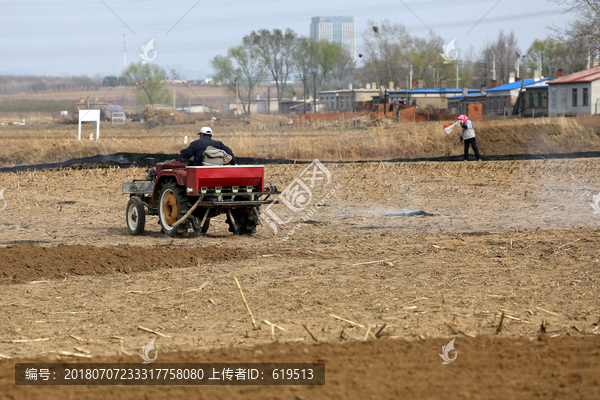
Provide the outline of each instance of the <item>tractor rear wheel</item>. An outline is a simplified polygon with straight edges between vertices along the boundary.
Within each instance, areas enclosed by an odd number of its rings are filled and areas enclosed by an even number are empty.
[[[234,210],[232,213],[237,229],[237,233],[235,227],[231,223],[228,216],[227,221],[229,225],[229,231],[235,234],[242,235],[251,235],[256,233],[256,226],[260,224],[258,218],[251,209],[247,210]]]
[[[159,198],[159,222],[161,226],[162,232],[169,236],[177,237],[186,233],[189,227],[190,222],[189,218],[174,229],[172,225],[186,214],[191,207],[185,192],[185,188],[178,185],[173,181],[169,181],[161,188]]]
[[[191,225],[194,232],[199,233],[205,234],[208,230],[210,226],[210,218],[207,218],[204,224],[204,226],[200,226],[201,222],[202,222],[202,218],[193,215],[189,218],[191,221]]]
[[[127,203],[126,212],[126,220],[128,231],[130,235],[142,235],[145,227],[145,210],[143,201],[138,197],[131,197]]]

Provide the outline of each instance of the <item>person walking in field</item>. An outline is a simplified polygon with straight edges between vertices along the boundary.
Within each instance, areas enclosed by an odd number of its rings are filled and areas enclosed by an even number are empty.
[[[471,146],[475,154],[477,161],[482,161],[476,144],[475,134],[472,121],[465,115],[460,115],[458,118],[463,131],[460,139],[460,143],[464,141],[464,160],[468,162],[468,156],[469,146]]]

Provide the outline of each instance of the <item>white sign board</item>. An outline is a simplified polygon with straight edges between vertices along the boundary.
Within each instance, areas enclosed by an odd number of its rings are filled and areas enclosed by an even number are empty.
[[[96,139],[99,139],[100,112],[101,110],[89,109],[79,110],[79,123],[78,136],[81,141],[81,121],[95,121],[97,130],[96,131]]]

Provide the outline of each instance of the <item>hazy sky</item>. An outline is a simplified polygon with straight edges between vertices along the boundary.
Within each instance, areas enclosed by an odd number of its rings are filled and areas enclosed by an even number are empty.
[[[231,0],[144,0],[9,0],[0,2],[0,74],[67,75],[118,75],[124,64],[123,32],[127,35],[127,63],[140,61],[141,46],[153,38],[157,57],[154,62],[164,67],[177,65],[185,79],[205,79],[212,73],[209,60],[217,54],[225,54],[229,47],[239,44],[243,36],[257,29],[291,28],[300,35],[308,35],[311,17],[345,15],[354,16],[357,47],[361,45],[361,33],[368,28],[367,20],[381,21],[386,18],[404,24],[413,35],[425,36],[430,28],[447,42],[456,37],[456,47],[463,52],[473,45],[476,50],[497,37],[499,30],[514,31],[522,50],[526,51],[534,39],[547,37],[549,24],[563,26],[574,17],[570,14],[562,14],[560,6],[547,0],[425,0],[421,1],[409,0],[347,0],[341,1],[319,0],[290,1],[258,0],[239,1]]]

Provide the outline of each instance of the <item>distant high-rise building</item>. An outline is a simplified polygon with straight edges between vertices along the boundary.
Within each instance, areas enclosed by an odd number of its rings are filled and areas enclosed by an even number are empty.
[[[349,16],[339,16],[337,17],[313,17],[311,22],[310,37],[316,41],[324,39],[340,44],[354,60],[355,48],[355,30],[353,17]]]

